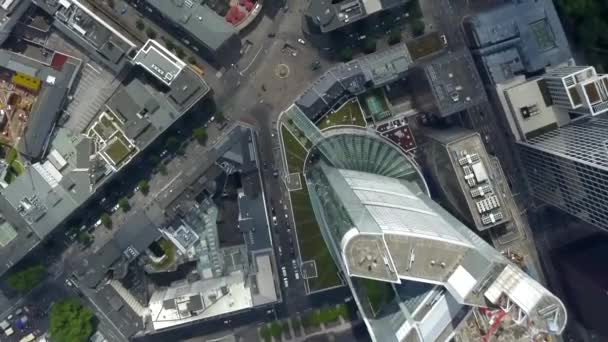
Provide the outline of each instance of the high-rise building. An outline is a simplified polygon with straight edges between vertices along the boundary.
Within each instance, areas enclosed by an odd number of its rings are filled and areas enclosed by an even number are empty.
[[[575,66],[566,66],[548,72],[544,75],[533,79],[517,78],[508,83],[497,85],[497,91],[513,134],[520,147],[522,161],[533,195],[545,203],[555,206],[584,221],[608,230],[608,113],[608,75],[598,75],[593,67]]]
[[[446,341],[452,337],[459,324],[469,313],[472,307],[499,307],[510,314],[514,322],[531,327],[535,333],[560,334],[565,327],[567,314],[561,301],[520,269],[507,261],[501,254],[457,220],[430,198],[425,181],[414,162],[389,142],[364,129],[333,129],[311,149],[305,168],[305,176],[315,214],[325,240],[336,263],[343,272],[374,341]]]
[[[544,80],[553,104],[577,111],[586,114],[597,115],[602,113],[608,111],[608,74],[598,75],[594,67],[590,66],[565,66],[546,73]]]

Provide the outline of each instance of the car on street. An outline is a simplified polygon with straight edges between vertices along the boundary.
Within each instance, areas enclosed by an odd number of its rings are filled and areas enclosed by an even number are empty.
[[[278,247],[279,255],[282,256],[283,252],[282,254],[282,250],[281,246]]]
[[[278,224],[276,216],[274,216],[272,217],[273,225],[277,226],[276,225]]]
[[[287,267],[283,266],[281,268],[283,276],[286,277],[287,277],[287,273],[286,268]]]
[[[303,45],[307,44],[306,43],[304,39],[300,38],[297,39],[298,43],[299,43]]]
[[[120,207],[119,203],[118,205],[117,203],[115,206],[111,208],[110,212],[113,213],[117,211]]]
[[[287,289],[289,287],[289,283],[287,278],[285,277],[284,279],[283,277],[284,285]]]

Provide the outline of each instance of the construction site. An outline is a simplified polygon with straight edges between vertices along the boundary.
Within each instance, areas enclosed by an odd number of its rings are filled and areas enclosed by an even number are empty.
[[[0,129],[1,133],[0,142],[3,146],[16,147],[26,128],[29,118],[31,110],[37,99],[37,95],[41,85],[40,80],[25,74],[4,71],[0,73]]]

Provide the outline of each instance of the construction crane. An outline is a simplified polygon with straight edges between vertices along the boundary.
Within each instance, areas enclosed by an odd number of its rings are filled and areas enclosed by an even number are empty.
[[[485,334],[482,338],[482,342],[489,342],[492,336],[494,336],[506,314],[505,310],[500,309],[491,311],[487,308],[483,307],[478,310],[489,319],[489,325],[490,325]]]

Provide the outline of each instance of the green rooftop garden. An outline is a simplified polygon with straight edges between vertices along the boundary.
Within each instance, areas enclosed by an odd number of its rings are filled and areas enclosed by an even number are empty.
[[[317,123],[318,127],[322,130],[331,127],[341,125],[353,125],[363,127],[367,126],[361,110],[357,101],[355,100],[350,100],[337,110],[329,113],[324,117]]]

